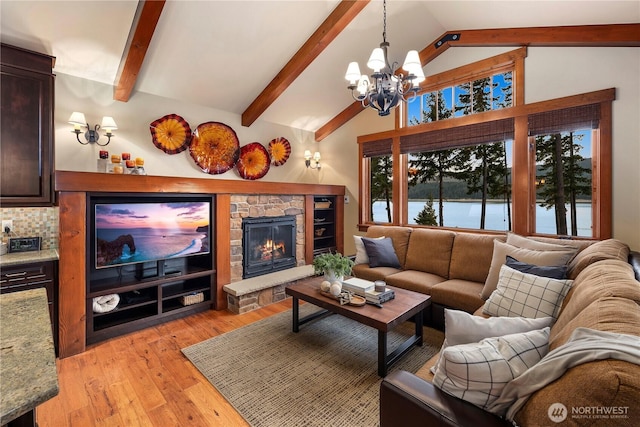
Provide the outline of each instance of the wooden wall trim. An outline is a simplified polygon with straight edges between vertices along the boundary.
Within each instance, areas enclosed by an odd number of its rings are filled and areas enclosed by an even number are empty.
[[[193,178],[145,175],[141,176],[122,175],[87,172],[63,171],[55,171],[55,191],[109,192],[150,193],[173,193],[230,194],[284,194],[288,195],[307,194],[345,195],[345,187],[340,185],[332,185],[234,180],[202,178]]]
[[[231,280],[231,262],[230,239],[231,217],[230,202],[231,196],[228,194],[220,194],[216,196],[215,207],[215,229],[216,243],[215,247],[216,279],[216,296],[214,301],[216,310],[227,309],[227,301],[223,288],[224,284],[229,284]],[[226,242],[226,244],[220,244],[220,242]]]
[[[59,269],[58,273],[59,285],[58,303],[59,323],[59,356],[63,358],[84,352],[86,343],[86,266],[84,261],[86,241],[86,194],[79,192],[61,192],[59,196],[59,227],[60,231],[59,242]]]

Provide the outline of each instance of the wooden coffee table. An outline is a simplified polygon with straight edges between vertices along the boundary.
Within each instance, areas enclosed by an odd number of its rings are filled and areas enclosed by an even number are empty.
[[[423,310],[430,305],[430,296],[423,294],[399,288],[391,287],[395,293],[395,298],[383,304],[382,309],[370,304],[363,306],[340,305],[338,301],[323,295],[319,292],[320,284],[324,279],[320,276],[299,281],[294,284],[287,286],[285,292],[293,298],[292,311],[292,330],[297,333],[302,325],[313,320],[331,313],[338,314],[374,328],[378,330],[378,375],[385,377],[389,367],[407,353],[414,345],[422,346],[423,340]],[[411,318],[415,321],[415,334],[390,353],[387,350],[387,333]],[[300,319],[299,317],[299,299],[325,309]]]

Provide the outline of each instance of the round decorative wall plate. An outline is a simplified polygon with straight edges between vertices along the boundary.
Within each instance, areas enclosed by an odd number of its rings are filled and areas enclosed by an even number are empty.
[[[189,146],[191,156],[203,172],[210,174],[221,174],[232,168],[237,162],[240,151],[238,138],[234,130],[230,127],[222,123],[216,122],[207,122],[199,125],[193,133],[191,144]]]
[[[150,130],[152,137],[152,141],[155,146],[168,154],[176,154],[184,151],[188,147],[192,137],[192,132],[188,123],[180,116],[176,114],[170,114],[154,121],[150,125]]]
[[[291,146],[289,142],[286,138],[282,137],[278,137],[270,141],[268,145],[268,149],[274,166],[278,166],[282,165],[286,162],[289,157],[291,153]]]
[[[240,155],[236,165],[236,167],[241,177],[248,180],[254,180],[262,178],[269,171],[271,158],[264,146],[257,142],[252,142],[240,148]]]

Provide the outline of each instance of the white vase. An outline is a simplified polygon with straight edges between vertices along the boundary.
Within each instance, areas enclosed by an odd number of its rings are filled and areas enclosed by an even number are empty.
[[[336,276],[335,272],[331,271],[325,271],[324,278],[331,283],[333,283],[337,281],[340,282],[342,282],[344,278],[344,276]]]

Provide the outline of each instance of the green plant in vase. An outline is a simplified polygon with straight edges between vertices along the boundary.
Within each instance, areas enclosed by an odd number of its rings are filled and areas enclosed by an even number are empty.
[[[325,279],[331,283],[343,280],[345,275],[350,275],[354,262],[349,258],[339,253],[324,253],[315,257],[312,264],[316,274],[325,274]]]

